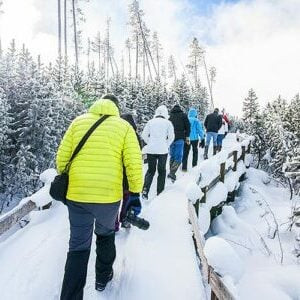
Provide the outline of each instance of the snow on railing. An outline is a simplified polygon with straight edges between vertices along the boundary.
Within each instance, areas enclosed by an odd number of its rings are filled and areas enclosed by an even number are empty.
[[[213,267],[209,265],[204,245],[205,241],[204,234],[209,230],[211,219],[222,213],[222,207],[228,202],[232,202],[236,192],[240,185],[240,181],[244,180],[247,166],[249,168],[251,142],[254,140],[250,136],[231,149],[231,152],[221,151],[220,153],[201,163],[198,169],[200,173],[197,181],[190,186],[187,191],[189,216],[193,231],[193,237],[196,250],[201,262],[201,267],[204,279],[208,282],[211,288],[211,299],[228,300],[232,300],[236,299],[232,293],[225,284],[221,276],[215,272]]]
[[[16,224],[23,218],[27,215],[32,211],[36,209],[46,209],[50,207],[52,203],[52,199],[49,193],[50,186],[52,181],[57,174],[54,169],[49,169],[40,174],[40,180],[45,184],[42,188],[32,195],[21,200],[21,202],[14,208],[5,214],[0,216],[0,235],[12,228]]]

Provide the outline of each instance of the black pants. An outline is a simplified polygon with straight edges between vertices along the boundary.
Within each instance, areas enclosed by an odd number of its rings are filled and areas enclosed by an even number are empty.
[[[182,168],[183,170],[187,170],[187,166],[188,158],[191,146],[192,146],[193,155],[192,164],[193,167],[197,165],[198,157],[198,140],[194,140],[196,141],[191,141],[191,143],[189,146],[186,142],[184,145],[184,151],[182,164]]]
[[[120,202],[114,203],[102,204],[79,203],[67,200],[67,205],[69,213],[70,231],[69,252],[68,252],[60,300],[82,300],[84,287],[86,282],[87,270],[94,225],[95,222],[95,232],[97,236],[96,243],[96,264],[95,268],[96,274],[96,282],[106,282],[109,275],[112,271],[112,267],[116,256],[115,239],[115,221],[118,213]]]
[[[159,194],[163,191],[165,186],[166,171],[166,167],[167,155],[169,154],[147,154],[148,165],[148,169],[146,175],[145,174],[144,186],[143,190],[147,192],[148,193],[154,177],[156,170],[156,166],[158,171],[157,186],[157,194]]]

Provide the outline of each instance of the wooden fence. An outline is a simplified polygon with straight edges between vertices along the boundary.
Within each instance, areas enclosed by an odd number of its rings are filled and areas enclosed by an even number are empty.
[[[241,145],[242,154],[238,159],[238,150],[235,150],[228,154],[227,160],[233,157],[233,166],[226,167],[226,162],[220,163],[220,170],[219,175],[212,179],[210,183],[206,186],[201,189],[204,194],[202,198],[197,200],[194,205],[190,200],[188,204],[188,209],[190,222],[192,226],[195,249],[200,260],[202,273],[204,280],[210,285],[211,289],[211,300],[236,300],[232,294],[226,286],[223,281],[221,276],[215,272],[213,268],[209,265],[204,253],[204,249],[205,239],[198,222],[198,213],[200,208],[200,203],[205,203],[206,201],[207,193],[220,182],[225,182],[226,174],[230,171],[237,171],[237,168],[239,161],[245,162],[246,153],[250,153],[251,141],[249,141],[247,150],[245,145]],[[217,207],[213,207],[211,213],[212,217],[214,217],[222,212],[222,207],[227,203],[222,201]],[[228,194],[228,198],[231,202],[234,198],[235,191]],[[201,173],[197,182],[198,186],[201,182]],[[240,182],[244,179],[245,174],[240,175]]]
[[[30,196],[27,201],[19,205],[7,213],[2,216],[0,216],[0,236],[4,233],[10,229],[32,211],[38,209],[42,210],[47,209],[51,206],[52,202],[50,202],[47,204],[41,207],[37,207],[36,203],[30,200]]]

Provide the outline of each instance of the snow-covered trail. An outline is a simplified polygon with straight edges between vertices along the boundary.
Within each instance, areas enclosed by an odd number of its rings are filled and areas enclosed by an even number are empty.
[[[142,216],[149,220],[151,224],[149,231],[142,231],[133,227],[129,232],[122,230],[117,234],[116,242],[117,246],[117,258],[114,266],[115,274],[113,281],[109,284],[105,292],[99,293],[94,290],[94,271],[95,255],[94,242],[91,254],[84,299],[120,299],[125,300],[146,299],[206,299],[205,293],[197,263],[188,219],[187,200],[185,192],[187,186],[193,177],[188,173],[181,176],[175,184],[168,183],[165,191],[159,196],[144,205]],[[0,280],[1,300],[18,300],[58,299],[61,285],[68,244],[69,228],[66,208],[59,203],[55,203],[51,210],[31,212],[31,222],[24,228],[15,233],[2,242],[0,239],[0,267],[6,272],[0,272]]]

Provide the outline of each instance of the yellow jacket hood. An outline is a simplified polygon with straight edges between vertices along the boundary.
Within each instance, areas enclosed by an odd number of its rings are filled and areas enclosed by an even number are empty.
[[[98,115],[103,115],[120,116],[119,111],[117,107],[111,100],[107,99],[100,99],[96,101],[95,101],[88,111],[91,113]]]

